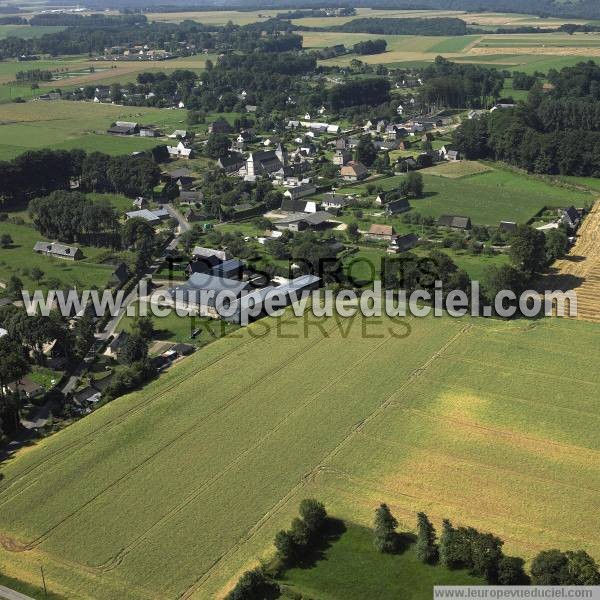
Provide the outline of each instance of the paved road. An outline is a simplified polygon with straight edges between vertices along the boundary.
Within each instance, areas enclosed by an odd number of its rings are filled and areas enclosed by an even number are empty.
[[[31,597],[15,591],[11,589],[4,586],[0,585],[0,598],[7,600],[36,600]]]
[[[179,228],[179,235],[184,232],[190,230],[190,225],[183,215],[171,204],[166,204],[161,206],[168,211],[170,216],[178,222]]]

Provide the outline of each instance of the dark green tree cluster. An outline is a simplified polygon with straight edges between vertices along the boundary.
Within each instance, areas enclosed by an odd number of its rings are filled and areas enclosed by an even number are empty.
[[[282,530],[276,534],[274,543],[279,557],[283,564],[289,567],[306,557],[322,538],[327,520],[327,513],[323,504],[314,499],[305,499],[300,503],[299,512],[300,516],[293,519],[290,530]]]
[[[469,159],[489,158],[503,161],[531,172],[546,174],[558,174],[584,176],[600,176],[600,67],[591,60],[559,71],[553,70],[547,76],[554,87],[550,90],[544,90],[538,85],[533,86],[526,102],[511,110],[497,110],[478,119],[465,121],[454,133],[454,146]]]
[[[592,557],[583,550],[562,552],[556,549],[539,552],[532,562],[531,569],[532,584],[537,585],[554,585],[587,586],[600,585],[600,575],[597,564]]]
[[[396,530],[398,523],[386,503],[382,503],[375,511],[374,526],[374,545],[379,552],[386,553],[393,553],[397,551],[399,547],[399,536]]]
[[[95,201],[91,200],[79,192],[56,191],[45,197],[35,198],[29,203],[29,213],[36,228],[46,237],[70,243],[80,240],[82,236],[92,233],[96,234],[104,232],[115,233],[119,226],[117,213],[114,208],[109,202]]]
[[[342,25],[327,28],[332,31],[342,31],[352,33],[367,33],[383,35],[410,35],[443,36],[465,35],[467,31],[467,26],[465,21],[461,19],[444,17],[427,19],[413,18],[361,18],[352,20]]]
[[[353,45],[353,53],[360,55],[368,55],[379,54],[385,52],[387,48],[387,43],[385,39],[380,39],[376,40],[369,40],[357,43]]]
[[[477,65],[452,63],[439,55],[432,64],[423,71],[424,84],[420,92],[420,100],[432,111],[441,108],[479,108],[490,107],[499,97],[504,84],[504,77],[499,71]]]
[[[272,596],[277,593],[279,589],[278,585],[269,580],[261,568],[256,568],[245,572],[238,581],[235,587],[226,595],[226,600],[263,600]]]
[[[352,106],[377,106],[390,100],[390,83],[388,79],[380,78],[369,78],[350,81],[338,85],[332,88],[329,92],[328,100],[331,110],[335,111]]]

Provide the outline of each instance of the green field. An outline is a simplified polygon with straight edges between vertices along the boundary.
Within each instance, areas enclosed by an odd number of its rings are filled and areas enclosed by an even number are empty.
[[[79,289],[88,289],[92,286],[104,287],[109,280],[114,268],[113,261],[101,264],[109,252],[105,249],[80,246],[84,255],[84,259],[79,261],[67,261],[38,254],[33,252],[33,248],[36,242],[45,240],[30,224],[18,225],[3,221],[0,225],[0,235],[9,234],[13,241],[13,245],[5,249],[0,249],[0,281],[5,282],[13,275],[17,276],[23,281],[25,289],[32,291],[39,288],[48,289],[47,281],[51,278],[57,279],[66,287],[77,285]],[[44,276],[39,285],[31,279],[27,272],[35,266],[44,271]]]
[[[4,39],[8,37],[16,37],[26,39],[37,38],[47,34],[57,33],[64,30],[67,27],[61,26],[41,26],[19,25],[0,25],[0,39]]]
[[[600,483],[597,397],[600,392],[600,376],[594,366],[600,346],[595,325],[557,320],[507,323],[492,320],[408,319],[400,321],[320,320],[309,325],[301,319],[263,321],[207,346],[142,391],[120,398],[4,464],[0,490],[0,527],[4,546],[23,552],[2,551],[3,573],[35,582],[42,563],[52,590],[80,598],[213,598],[257,557],[271,555],[273,533],[290,522],[302,497],[319,497],[333,514],[346,521],[369,525],[377,502],[387,501],[405,529],[413,527],[415,511],[425,510],[439,526],[442,517],[496,533],[506,540],[506,552],[529,556],[545,547],[583,547],[600,559],[596,488]]]
[[[484,585],[483,581],[460,571],[451,571],[441,567],[425,565],[417,559],[413,547],[397,555],[386,555],[377,552],[374,547],[372,530],[350,524],[338,540],[325,551],[323,559],[319,560],[313,568],[295,568],[287,571],[280,581],[286,592],[295,592],[307,597],[322,600],[391,600],[400,596],[407,600],[431,600],[434,585]]]
[[[526,222],[545,206],[552,207],[565,207],[573,204],[581,206],[594,199],[592,195],[585,191],[575,191],[554,185],[506,170],[496,169],[470,176],[455,178],[427,174],[426,168],[423,172],[425,198],[410,200],[412,208],[423,215],[436,218],[443,214],[469,216],[474,224],[496,226],[502,221]],[[400,175],[372,182],[386,190],[395,189],[404,176]],[[354,194],[366,194],[366,183],[341,189],[343,193]],[[461,165],[457,165],[459,169],[466,169]]]
[[[109,136],[104,133],[115,120],[136,121],[146,125],[153,124],[163,128],[166,134],[185,125],[186,113],[182,111],[139,107],[128,107],[80,102],[59,101],[45,102],[41,101],[3,105],[0,123],[0,159],[9,159],[29,149],[38,149],[47,147],[67,149],[81,148],[88,151],[96,150],[115,155],[152,148],[162,142],[151,138]]]

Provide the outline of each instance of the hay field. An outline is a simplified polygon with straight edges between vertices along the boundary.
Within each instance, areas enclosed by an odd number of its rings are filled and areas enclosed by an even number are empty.
[[[334,515],[366,525],[377,502],[387,501],[406,527],[414,523],[414,512],[423,508],[438,522],[444,516],[498,533],[507,541],[506,550],[529,556],[542,547],[583,547],[600,559],[600,529],[595,518],[600,480],[597,404],[600,376],[594,366],[600,345],[595,324],[554,320],[509,323],[468,319],[341,320],[306,321],[285,317],[279,326],[269,319],[214,343],[176,367],[142,391],[126,396],[18,455],[3,466],[4,479],[0,486],[0,521],[3,573],[32,580],[43,564],[51,589],[71,597],[137,599],[216,598],[255,557],[270,554],[272,534],[291,519],[300,498],[311,494],[324,500]],[[577,338],[577,352],[570,350],[573,337]]]
[[[493,170],[491,166],[477,161],[473,161],[461,160],[462,161],[450,162],[445,162],[439,163],[432,167],[420,170],[422,174],[431,175],[435,175],[455,179],[486,172]]]
[[[154,147],[161,142],[151,138],[109,136],[104,133],[115,120],[135,121],[145,125],[152,124],[169,129],[175,129],[185,123],[185,111],[137,107],[127,107],[85,102],[57,101],[47,102],[39,101],[20,104],[8,104],[3,106],[0,116],[0,159],[11,158],[29,149],[38,149],[47,147],[68,149],[81,148],[89,151],[96,150],[112,154],[122,154]]]
[[[578,319],[600,323],[600,202],[597,202],[590,213],[585,219],[577,235],[577,241],[566,258],[557,261],[553,266],[553,273],[546,278],[542,280],[542,289],[552,289],[575,290],[577,295]]]

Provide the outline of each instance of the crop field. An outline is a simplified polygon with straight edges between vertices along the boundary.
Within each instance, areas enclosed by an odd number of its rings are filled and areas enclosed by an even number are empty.
[[[185,122],[185,111],[138,107],[128,107],[80,102],[60,101],[45,102],[40,101],[20,104],[3,105],[0,120],[0,159],[9,159],[29,149],[36,149],[48,147],[68,149],[81,148],[89,151],[96,150],[115,155],[152,148],[161,142],[156,139],[150,138],[110,136],[104,133],[115,120],[135,121],[145,125],[152,124],[165,128],[165,133],[170,133],[169,129],[180,128]]]
[[[578,318],[599,323],[600,321],[600,202],[595,205],[590,213],[585,219],[578,233],[577,240],[570,252],[565,258],[557,261],[553,266],[553,272],[547,277],[542,280],[542,289],[550,289],[575,290],[577,297]]]
[[[478,319],[324,320],[292,318],[288,314],[279,322],[269,319],[217,341],[175,367],[143,391],[120,398],[81,421],[26,450],[3,466],[4,479],[0,487],[0,521],[3,573],[32,581],[42,563],[52,591],[80,597],[213,599],[257,557],[270,555],[272,535],[289,521],[302,497],[322,498],[331,513],[350,522],[369,525],[374,507],[381,501],[389,503],[405,529],[413,526],[415,511],[426,510],[439,526],[442,517],[497,533],[505,539],[507,552],[530,556],[543,547],[583,547],[600,558],[600,529],[595,518],[600,480],[597,397],[600,392],[600,375],[594,365],[600,347],[595,324],[554,319],[509,323]],[[573,335],[578,339],[577,351],[569,352]]]
[[[432,175],[436,175],[453,179],[460,178],[490,171],[493,167],[477,161],[473,161],[461,160],[463,161],[447,162],[441,162],[432,167],[421,170],[421,174]]]

